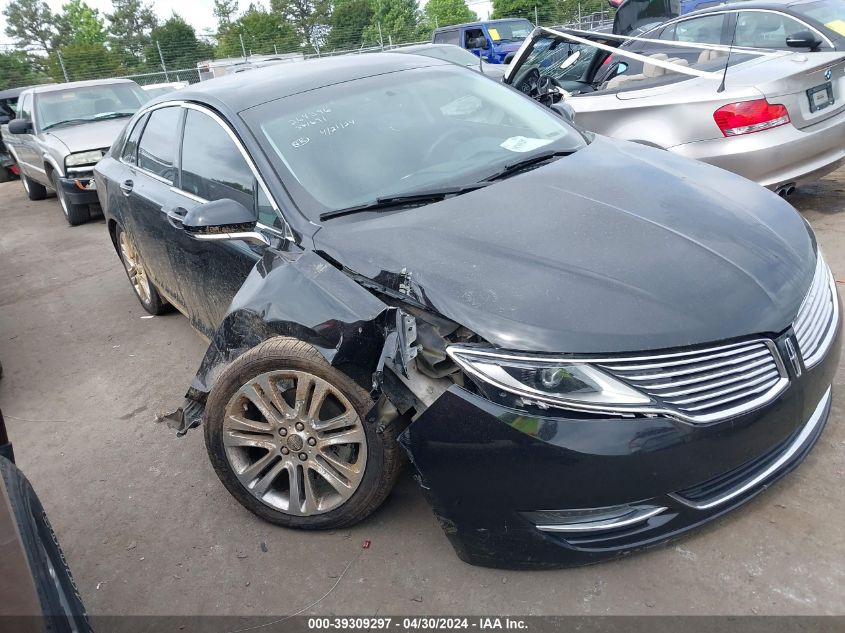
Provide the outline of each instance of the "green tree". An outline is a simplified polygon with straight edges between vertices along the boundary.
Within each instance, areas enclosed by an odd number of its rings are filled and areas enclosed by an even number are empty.
[[[226,32],[221,35],[218,40],[217,54],[221,57],[242,57],[241,36],[247,54],[266,54],[291,52],[300,51],[300,39],[292,26],[283,19],[280,15],[266,11],[251,4],[247,11],[230,25]]]
[[[470,10],[463,0],[429,0],[424,8],[424,15],[426,22],[426,28],[431,29],[441,26],[446,26],[468,22],[476,21],[478,18],[476,14]]]
[[[145,48],[145,57],[150,70],[159,68],[162,57],[168,70],[195,68],[197,62],[210,58],[213,54],[213,48],[208,44],[199,40],[193,27],[188,24],[182,17],[175,13],[168,20],[152,29],[150,33],[151,43]],[[159,46],[161,50],[161,58],[159,54]]]
[[[325,40],[330,24],[331,0],[270,0],[271,9],[293,25],[302,42],[315,48],[321,46]]]
[[[71,44],[104,44],[107,38],[104,23],[97,10],[91,7],[82,0],[73,0],[62,6],[62,13],[55,18],[58,30],[58,40],[63,46]]]
[[[59,51],[64,65],[64,71],[56,53],[49,55],[48,64],[49,74],[55,82],[64,82],[64,72],[66,70],[68,81],[77,81],[112,77],[124,74],[125,70],[120,54],[109,50],[103,43],[75,42],[62,47]]]
[[[46,78],[37,71],[27,53],[23,51],[10,51],[6,52],[0,52],[0,90],[17,87],[35,84],[46,80]]]
[[[330,50],[346,50],[360,47],[363,41],[363,32],[370,24],[375,14],[373,0],[336,0],[330,20],[330,29],[324,46]]]
[[[224,32],[230,25],[233,20],[233,16],[238,12],[238,0],[214,0],[214,7],[213,12],[218,21],[218,33]]]
[[[54,16],[48,5],[42,0],[12,0],[3,11],[7,23],[5,31],[6,35],[15,39],[18,46],[25,49],[34,48],[50,53],[55,46],[56,32],[53,25],[54,21]]]
[[[144,4],[142,0],[112,0],[113,12],[105,15],[109,22],[109,41],[111,49],[119,52],[125,65],[129,67],[136,67],[141,60],[143,50],[150,42],[149,32],[157,25],[157,19],[150,6]]]
[[[374,13],[370,23],[365,29],[363,35],[366,42],[373,44],[396,44],[412,41],[419,36],[420,13],[417,0],[375,0]]]

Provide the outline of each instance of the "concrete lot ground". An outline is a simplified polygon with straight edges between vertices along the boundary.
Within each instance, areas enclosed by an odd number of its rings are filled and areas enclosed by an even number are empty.
[[[54,525],[90,613],[97,615],[132,614],[288,614],[308,605],[329,590],[351,560],[355,560],[334,591],[310,612],[344,614],[512,613],[519,614],[845,614],[845,389],[845,372],[840,365],[831,421],[815,450],[799,470],[739,511],[678,542],[616,562],[578,569],[549,572],[506,572],[470,567],[456,557],[408,472],[378,514],[351,530],[317,533],[290,531],[264,523],[237,504],[218,481],[207,459],[200,431],[179,439],[155,415],[178,406],[207,346],[178,314],[145,319],[114,253],[102,221],[75,228],[67,227],[55,200],[28,202],[19,183],[0,184],[0,355],[6,374],[0,382],[0,401],[22,470],[30,477]],[[845,169],[798,193],[792,201],[814,227],[838,279],[845,279]],[[360,549],[364,538],[372,541],[370,549]]]

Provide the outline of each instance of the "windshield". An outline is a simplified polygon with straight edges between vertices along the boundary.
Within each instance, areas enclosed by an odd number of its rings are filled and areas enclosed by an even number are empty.
[[[268,153],[291,173],[295,182],[286,182],[300,206],[312,218],[323,212],[369,203],[380,198],[479,182],[511,163],[551,149],[569,153],[585,146],[584,138],[552,111],[475,72],[455,66],[442,65],[375,76],[326,87],[259,105],[241,113]]]
[[[821,23],[829,29],[841,35],[845,36],[845,0],[819,0],[819,1],[803,4],[797,4],[792,7],[797,12],[805,15]]]
[[[115,116],[130,116],[149,98],[138,85],[128,83],[120,84],[97,85],[45,92],[36,95],[36,108],[38,124],[42,130],[65,124],[77,123]]]
[[[603,53],[595,47],[580,44],[549,35],[543,35],[536,38],[529,53],[519,67],[518,75],[514,77],[511,83],[515,86],[521,85],[526,75],[535,68],[543,76],[548,76],[559,82],[563,80],[580,80],[588,69],[595,56]],[[577,53],[577,57],[569,59]]]
[[[463,66],[472,66],[477,67],[479,62],[479,58],[468,51],[457,46],[451,45],[444,45],[440,46],[427,46],[416,49],[410,49],[400,52],[405,52],[424,56],[449,62]]]
[[[527,20],[512,20],[514,21],[497,22],[488,24],[487,29],[490,36],[493,41],[521,41],[529,36],[533,29],[532,24]]]

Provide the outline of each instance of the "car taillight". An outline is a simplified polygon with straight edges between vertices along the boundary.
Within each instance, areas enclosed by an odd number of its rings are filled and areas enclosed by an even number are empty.
[[[741,135],[768,129],[790,123],[790,117],[785,107],[780,104],[771,104],[765,99],[754,100],[734,103],[723,106],[714,112],[714,120],[722,132],[726,137]]]

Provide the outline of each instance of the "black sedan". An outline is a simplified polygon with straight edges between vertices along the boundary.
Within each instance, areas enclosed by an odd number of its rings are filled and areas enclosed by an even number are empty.
[[[664,152],[583,132],[520,93],[453,64],[413,55],[377,54],[305,62],[214,80],[144,106],[94,171],[108,229],[139,300],[154,315],[175,305],[211,343],[175,421],[181,433],[202,422],[210,460],[225,487],[248,510],[279,525],[308,529],[347,526],[366,518],[387,497],[407,454],[456,552],[470,563],[503,567],[551,567],[596,561],[660,542],[695,527],[748,500],[800,462],[817,440],[830,410],[832,380],[840,348],[840,300],[810,228],[787,202],[741,177]]]

